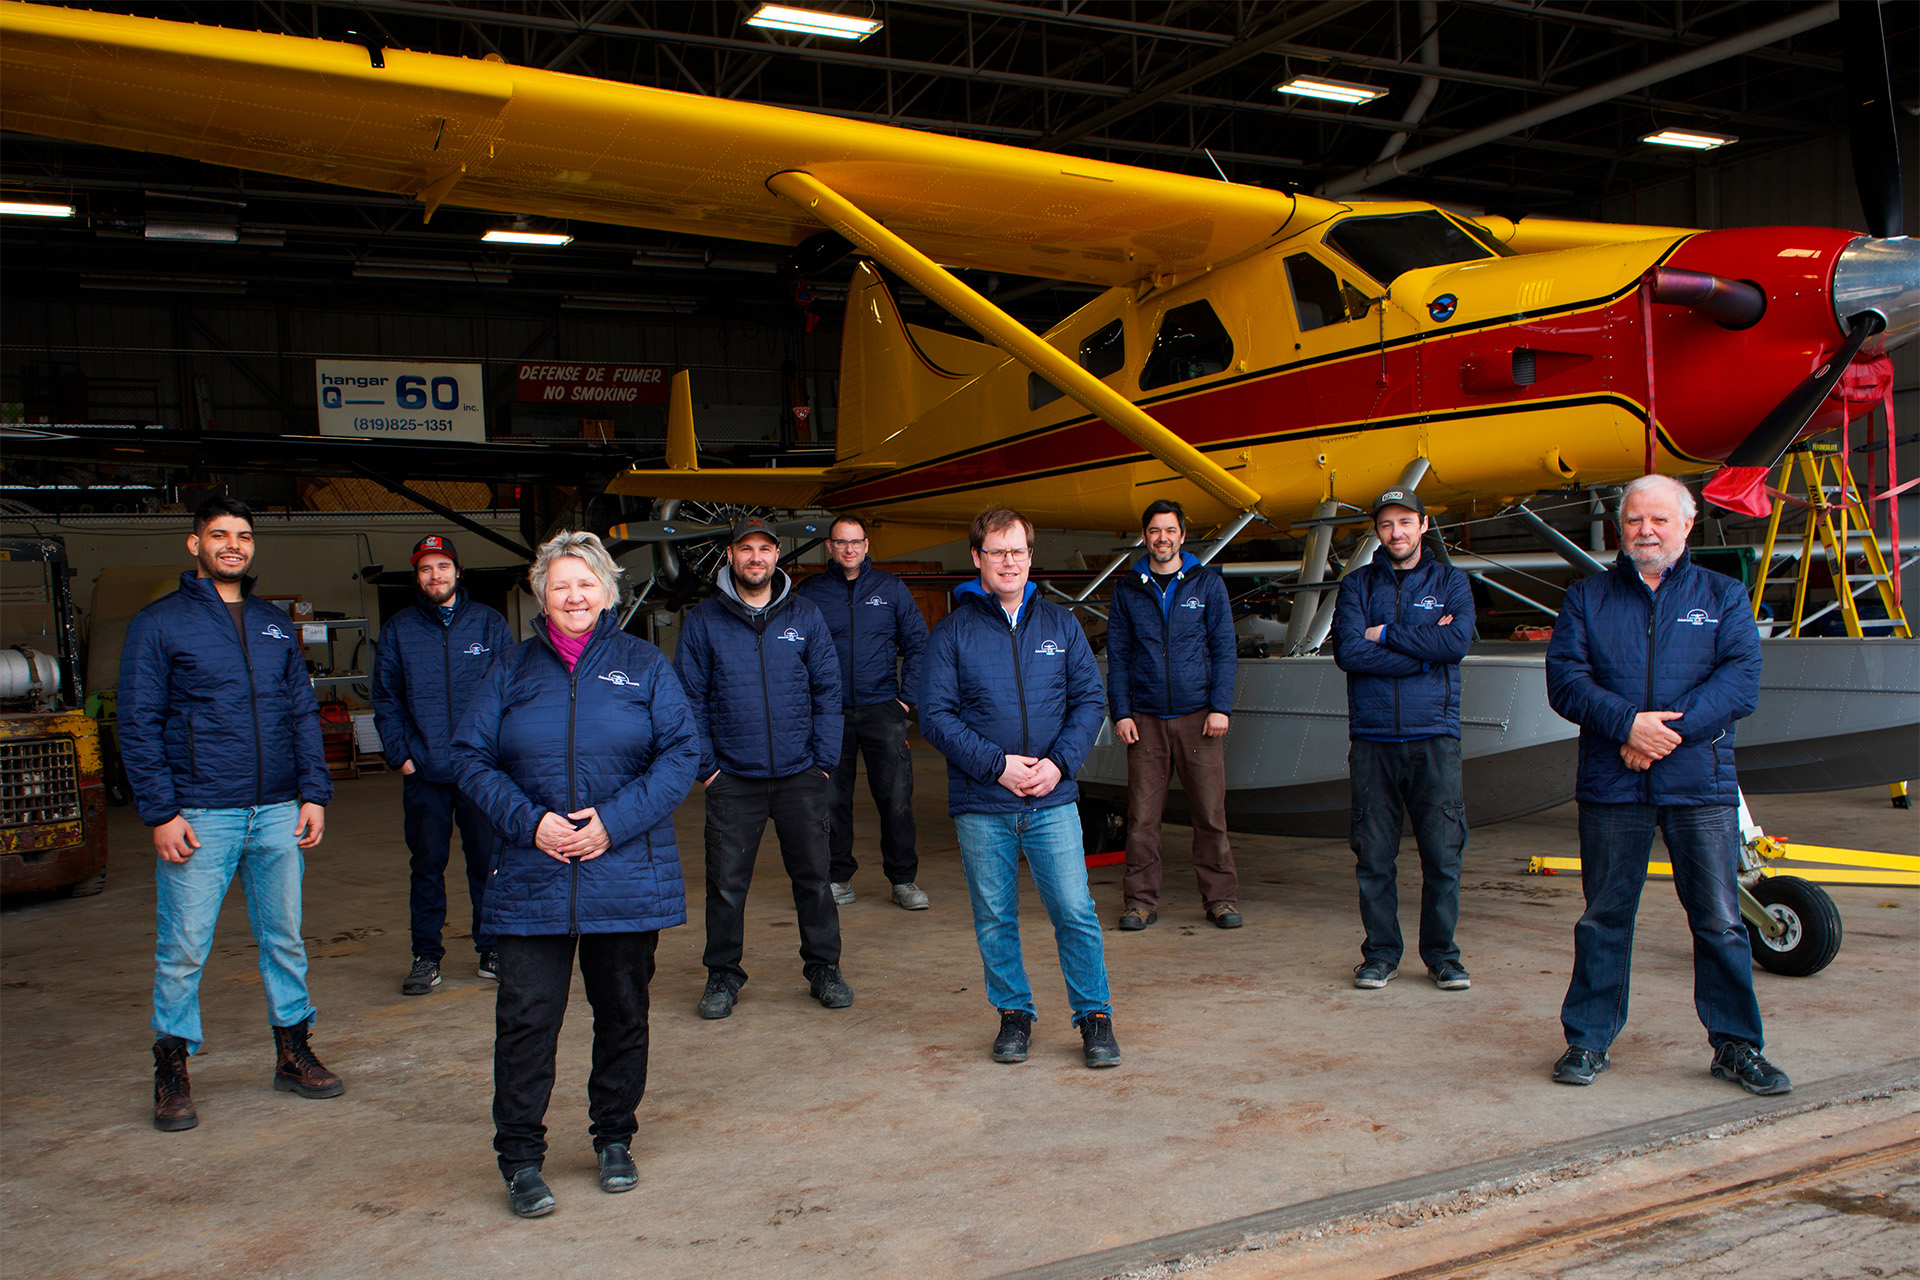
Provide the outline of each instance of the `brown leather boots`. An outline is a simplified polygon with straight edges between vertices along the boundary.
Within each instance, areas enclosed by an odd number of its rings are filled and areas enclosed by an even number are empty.
[[[197,1123],[197,1114],[191,1097],[187,1063],[187,1043],[178,1037],[167,1036],[160,1039],[153,1045],[155,1064],[153,1125],[160,1131],[178,1131],[194,1128]]]
[[[309,1047],[308,1036],[311,1020],[289,1027],[273,1027],[277,1059],[273,1085],[277,1091],[294,1092],[306,1098],[330,1098],[344,1093],[344,1082],[320,1062]]]

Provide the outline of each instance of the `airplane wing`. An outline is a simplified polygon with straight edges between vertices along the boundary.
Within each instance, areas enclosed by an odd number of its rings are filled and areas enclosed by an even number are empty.
[[[326,183],[415,196],[432,212],[439,204],[579,219],[793,246],[820,231],[818,220],[765,185],[776,173],[805,171],[940,263],[1110,286],[1206,268],[1343,207],[1316,198],[791,110],[469,59],[0,0],[0,125],[9,130],[173,155]]]

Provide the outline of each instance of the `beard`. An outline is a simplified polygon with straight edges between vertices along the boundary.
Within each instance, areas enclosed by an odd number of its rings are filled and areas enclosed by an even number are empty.
[[[458,589],[457,580],[441,586],[425,586],[421,588],[421,593],[431,602],[437,606],[449,603],[453,598]]]
[[[763,566],[734,566],[732,571],[735,578],[739,584],[756,590],[770,582],[775,566],[769,563]]]
[[[243,581],[250,566],[250,558],[237,569],[230,569],[220,563],[216,556],[204,554],[197,558],[203,576],[219,582],[233,583]]]
[[[1396,567],[1404,567],[1420,554],[1421,542],[1418,538],[1411,542],[1403,553],[1398,553],[1388,544],[1382,543],[1381,549],[1389,561]]]

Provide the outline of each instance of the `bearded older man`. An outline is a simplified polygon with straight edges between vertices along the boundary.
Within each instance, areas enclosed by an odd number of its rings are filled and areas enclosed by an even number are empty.
[[[1757,629],[1739,583],[1694,564],[1685,549],[1697,506],[1680,482],[1653,474],[1627,486],[1619,513],[1621,552],[1612,570],[1573,584],[1556,621],[1545,667],[1550,703],[1561,716],[1580,725],[1578,803],[1585,912],[1576,927],[1574,968],[1561,1016],[1568,1047],[1552,1073],[1561,1084],[1587,1085],[1611,1065],[1607,1050],[1626,1022],[1633,930],[1655,829],[1659,829],[1672,861],[1675,885],[1693,936],[1695,1005],[1714,1051],[1710,1073],[1763,1096],[1791,1092],[1791,1080],[1762,1056],[1763,1032],[1752,981],[1750,940],[1738,909],[1736,876],[1740,854],[1733,724],[1755,710],[1762,662]]]

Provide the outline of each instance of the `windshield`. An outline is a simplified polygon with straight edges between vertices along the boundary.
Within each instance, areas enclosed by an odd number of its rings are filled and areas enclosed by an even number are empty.
[[[1497,256],[1494,251],[1436,210],[1401,214],[1347,218],[1326,234],[1325,242],[1383,285],[1389,285],[1404,272],[1421,268],[1479,260]]]

